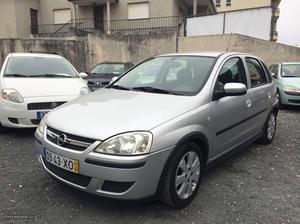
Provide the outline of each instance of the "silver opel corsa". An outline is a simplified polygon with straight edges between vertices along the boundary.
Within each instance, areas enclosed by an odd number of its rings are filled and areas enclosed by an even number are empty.
[[[274,82],[265,64],[255,56],[239,53],[193,53],[189,54],[169,54],[150,58],[131,69],[104,88],[65,104],[45,116],[35,133],[39,160],[47,172],[59,180],[78,189],[101,196],[119,199],[139,199],[153,196],[157,196],[168,205],[179,208],[188,205],[197,193],[206,165],[232,150],[259,139],[262,144],[271,144],[275,134],[278,104]]]

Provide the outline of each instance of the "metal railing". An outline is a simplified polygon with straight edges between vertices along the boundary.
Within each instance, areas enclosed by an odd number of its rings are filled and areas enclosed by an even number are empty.
[[[106,33],[109,29],[112,33],[129,32],[147,32],[165,30],[173,30],[178,29],[179,25],[184,24],[184,17],[176,16],[170,17],[160,17],[140,19],[126,20],[111,20],[108,24],[108,21],[97,21],[92,18],[88,19],[81,19],[71,20],[67,23],[63,24],[54,24],[38,25],[38,36],[58,37],[67,36],[71,29],[77,30],[90,31],[98,31]]]

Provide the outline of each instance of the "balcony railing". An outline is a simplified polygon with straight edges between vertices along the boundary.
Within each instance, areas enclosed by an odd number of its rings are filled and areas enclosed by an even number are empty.
[[[80,19],[72,20],[65,24],[56,24],[38,25],[38,35],[48,37],[60,37],[67,36],[71,29],[78,31],[98,31],[106,33],[110,31],[111,33],[146,32],[165,30],[174,30],[178,29],[179,25],[184,23],[184,18],[179,16],[175,16],[171,17],[161,17],[141,19],[127,20],[120,20],[102,21],[91,19]]]

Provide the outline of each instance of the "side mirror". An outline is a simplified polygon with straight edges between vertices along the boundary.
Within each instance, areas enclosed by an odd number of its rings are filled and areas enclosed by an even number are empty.
[[[239,83],[226,83],[224,87],[224,92],[226,96],[236,96],[245,95],[247,92],[247,88],[245,84]]]
[[[119,77],[115,76],[111,79],[110,84],[116,81]]]
[[[271,73],[271,74],[274,79],[277,79],[277,75],[275,73]]]
[[[80,72],[82,73],[79,73],[79,76],[84,79],[85,78],[89,77],[88,76],[88,74],[84,72]]]

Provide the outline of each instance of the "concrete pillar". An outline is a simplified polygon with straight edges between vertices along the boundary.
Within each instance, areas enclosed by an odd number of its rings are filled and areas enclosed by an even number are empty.
[[[193,16],[196,16],[197,14],[197,0],[193,0]]]
[[[110,2],[111,1],[107,0],[107,34],[110,34],[111,33],[110,26],[111,17],[110,12]]]

